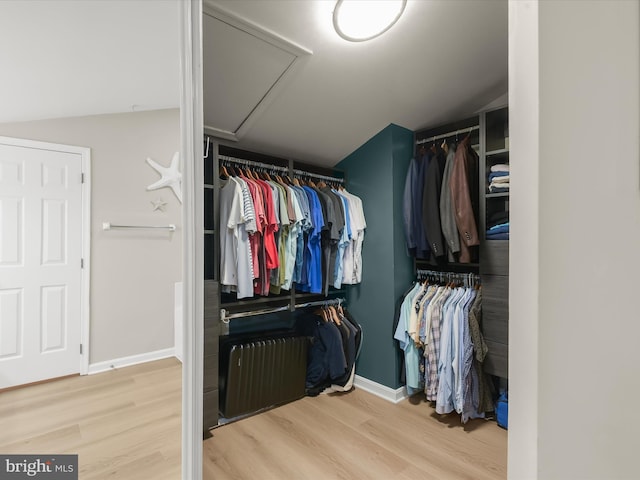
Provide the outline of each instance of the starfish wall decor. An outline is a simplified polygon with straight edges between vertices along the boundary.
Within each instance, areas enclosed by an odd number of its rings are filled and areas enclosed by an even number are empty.
[[[158,181],[148,186],[147,191],[155,190],[161,188],[170,187],[180,202],[182,204],[181,181],[182,176],[180,170],[179,152],[175,152],[169,167],[163,167],[150,158],[146,158],[146,162],[159,173],[160,173],[161,177]]]

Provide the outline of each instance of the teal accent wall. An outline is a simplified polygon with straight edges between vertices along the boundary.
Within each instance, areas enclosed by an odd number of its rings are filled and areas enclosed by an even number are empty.
[[[413,277],[413,262],[406,252],[402,220],[402,198],[406,173],[413,153],[413,133],[405,128],[391,124],[380,132],[339,163],[336,168],[345,171],[348,182],[348,191],[362,198],[367,225],[363,250],[363,271],[362,282],[348,289],[347,298],[350,311],[363,328],[363,344],[356,368],[358,375],[395,389],[402,385],[399,379],[400,359],[397,344],[393,339],[393,330],[396,302],[408,288]]]

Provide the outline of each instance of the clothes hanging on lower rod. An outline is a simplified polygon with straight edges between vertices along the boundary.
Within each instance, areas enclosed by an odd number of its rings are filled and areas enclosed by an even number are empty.
[[[455,411],[461,415],[463,424],[472,418],[484,418],[486,412],[493,411],[492,391],[490,383],[481,366],[488,350],[481,333],[481,310],[482,294],[481,289],[469,285],[463,286],[450,283],[445,284],[416,282],[403,299],[394,336],[404,353],[406,382],[409,395],[424,391],[428,401],[435,402],[436,413],[447,414]],[[464,279],[467,275],[450,274]]]
[[[269,169],[262,169],[262,175],[240,170],[238,174],[228,176],[220,191],[220,243],[221,247],[220,278],[223,292],[236,292],[238,299],[261,295],[278,294],[282,289],[289,290],[295,285],[300,292],[328,294],[329,286],[340,288],[344,284],[360,284],[362,277],[362,249],[366,223],[361,199],[342,188],[332,188],[324,182],[303,184],[287,183],[278,175],[269,176]],[[234,159],[225,156],[221,166],[232,163]],[[337,186],[341,179],[335,179]]]
[[[355,373],[355,363],[362,345],[362,329],[345,307],[328,305],[322,307],[305,309],[296,313],[296,330],[298,334],[309,337],[311,341],[308,353],[306,384],[306,392],[308,396],[315,396],[320,393],[343,392],[352,390]]]

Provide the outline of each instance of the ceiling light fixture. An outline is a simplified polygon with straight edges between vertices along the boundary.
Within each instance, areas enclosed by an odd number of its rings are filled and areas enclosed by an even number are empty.
[[[344,39],[355,42],[370,40],[384,33],[396,23],[402,14],[406,6],[407,0],[338,0],[333,13],[333,22],[336,32]]]

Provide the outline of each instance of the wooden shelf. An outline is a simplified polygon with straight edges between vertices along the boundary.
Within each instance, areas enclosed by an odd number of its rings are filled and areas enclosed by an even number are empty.
[[[500,192],[496,193],[489,193],[485,194],[485,198],[500,198],[509,197],[509,193],[511,192]]]

